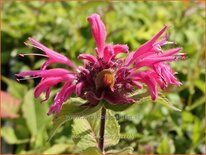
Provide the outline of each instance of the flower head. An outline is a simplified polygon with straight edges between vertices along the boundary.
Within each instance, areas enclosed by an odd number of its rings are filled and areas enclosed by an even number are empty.
[[[129,97],[129,93],[131,93],[136,89],[142,89],[144,83],[148,86],[152,100],[157,99],[157,90],[158,84],[162,90],[170,84],[181,85],[181,83],[174,77],[175,73],[167,63],[176,60],[185,58],[185,54],[177,54],[182,48],[173,48],[163,52],[162,46],[169,44],[174,44],[174,42],[167,41],[168,37],[167,26],[164,26],[153,38],[142,45],[135,51],[128,54],[126,59],[116,57],[120,53],[128,53],[128,46],[123,44],[117,44],[115,45],[106,43],[106,31],[104,23],[101,20],[99,14],[93,14],[88,17],[88,21],[91,25],[92,29],[92,34],[95,40],[97,48],[95,48],[96,56],[84,53],[79,55],[77,58],[84,61],[84,66],[76,66],[66,57],[48,48],[31,38],[29,38],[31,45],[43,51],[48,59],[42,66],[40,70],[22,72],[15,75],[19,77],[26,76],[41,77],[41,82],[35,87],[35,97],[39,97],[42,92],[45,92],[45,98],[42,102],[46,101],[49,98],[51,87],[59,83],[64,83],[60,91],[55,96],[53,105],[50,108],[48,115],[54,112],[59,113],[62,105],[69,97],[72,93],[76,93],[76,95],[87,101],[86,105],[91,106],[97,105],[99,101],[104,99],[111,104],[126,104],[133,103],[136,101]],[[47,69],[48,66],[53,63],[62,63],[72,68],[72,71],[60,68],[52,69]],[[159,38],[165,33],[165,35],[160,41]],[[146,67],[146,70],[141,68]]]

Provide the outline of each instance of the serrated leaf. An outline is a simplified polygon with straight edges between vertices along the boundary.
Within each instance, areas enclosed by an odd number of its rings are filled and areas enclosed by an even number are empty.
[[[102,154],[100,150],[98,148],[94,147],[90,147],[80,152],[80,154]]]
[[[133,150],[133,147],[129,146],[131,147],[126,147],[120,150],[110,150],[105,153],[107,154],[132,154]]]
[[[1,135],[5,141],[9,144],[19,144],[26,143],[30,140],[28,139],[18,139],[15,134],[14,129],[10,127],[2,127],[1,130]]]
[[[54,135],[57,129],[63,124],[68,121],[77,117],[79,117],[86,116],[95,112],[100,109],[100,107],[103,105],[99,104],[96,106],[92,107],[88,107],[82,106],[85,102],[85,101],[79,98],[70,98],[68,102],[63,105],[61,110],[60,114],[56,115],[54,119],[53,120],[53,128],[51,132],[50,131],[49,142]]]
[[[73,139],[79,151],[82,151],[90,147],[98,147],[98,142],[100,125],[101,111],[100,109],[99,111],[91,115],[77,119],[74,120],[73,129]],[[120,128],[116,119],[110,110],[107,110],[106,115],[105,130],[104,143],[105,147],[111,146],[116,144],[119,142],[120,134]]]

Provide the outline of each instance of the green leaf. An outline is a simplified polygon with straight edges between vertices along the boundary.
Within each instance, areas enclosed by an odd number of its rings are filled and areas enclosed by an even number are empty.
[[[105,153],[107,154],[132,154],[133,150],[133,147],[129,146],[131,147],[126,147],[120,150],[110,150]]]
[[[82,106],[85,102],[85,101],[79,98],[70,98],[67,103],[65,103],[62,107],[60,114],[56,115],[54,119],[53,120],[53,128],[51,132],[50,131],[49,142],[54,135],[57,129],[63,124],[68,121],[77,117],[79,117],[86,116],[95,112],[100,109],[100,107],[103,105],[100,103],[94,107],[90,107]]]
[[[35,136],[37,133],[37,122],[36,118],[35,105],[33,91],[32,89],[30,90],[25,94],[22,107],[23,116],[25,119],[28,127],[32,135]]]
[[[159,145],[157,149],[157,153],[163,154],[161,153],[173,154],[175,151],[175,147],[173,142],[171,138],[170,140],[169,138],[165,136],[161,143]]]
[[[194,123],[194,125],[192,133],[192,141],[195,146],[199,141],[201,138],[201,133],[204,134],[202,133],[203,131],[201,127],[201,123],[199,119],[197,118],[195,118]]]
[[[159,95],[156,101],[153,102],[161,104],[173,110],[177,111],[181,111],[181,110],[171,104],[167,98],[162,95]]]
[[[80,152],[80,154],[102,154],[100,150],[98,148],[94,147],[90,147]]]
[[[117,105],[115,105],[105,102],[104,105],[106,109],[108,109],[118,112],[126,110],[128,108],[134,104]]]
[[[22,85],[15,81],[7,78],[3,76],[2,78],[3,82],[5,82],[8,86],[8,93],[9,91],[11,95],[19,99],[22,99],[25,94],[26,90],[26,87],[23,85]]]
[[[99,111],[91,115],[77,119],[74,120],[73,129],[73,139],[76,145],[76,148],[80,151],[84,150],[90,147],[98,147],[98,142],[100,125],[101,111],[100,109]],[[120,136],[120,128],[116,119],[110,110],[107,110],[106,115],[106,120],[104,142],[105,147],[111,146],[116,144],[119,142]]]
[[[22,107],[23,116],[26,121],[27,126],[29,130],[32,135],[32,140],[33,144],[32,147],[34,148],[38,146],[42,146],[46,140],[47,139],[46,126],[51,122],[51,118],[47,116],[48,106],[48,104],[46,103],[42,104],[41,105],[39,100],[34,98],[34,93],[33,89],[31,89],[25,94],[23,102]]]
[[[5,141],[9,144],[19,144],[26,143],[30,140],[28,139],[18,139],[15,134],[14,129],[10,127],[2,127],[1,130],[1,135]]]
[[[59,143],[61,144],[56,144],[52,146],[48,149],[43,152],[43,154],[55,154],[64,153],[68,147],[70,145],[66,144],[63,144]]]
[[[204,94],[205,92],[205,82],[204,82],[201,80],[196,80],[195,82],[195,86],[199,88]]]

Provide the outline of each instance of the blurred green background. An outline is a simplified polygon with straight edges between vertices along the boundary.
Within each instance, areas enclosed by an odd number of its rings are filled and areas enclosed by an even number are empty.
[[[121,127],[122,138],[118,144],[112,147],[116,149],[130,146],[134,146],[134,153],[201,153],[205,153],[205,62],[204,58],[205,26],[205,13],[204,2],[200,1],[176,1],[160,2],[156,1],[122,2],[68,2],[64,1],[54,2],[24,2],[4,1],[2,13],[1,44],[2,79],[1,94],[1,129],[2,153],[28,154],[45,153],[73,153],[74,144],[71,138],[72,134],[71,129],[72,121],[68,122],[59,129],[52,140],[48,142],[48,135],[52,128],[52,118],[47,116],[48,106],[53,103],[51,98],[47,103],[41,104],[39,99],[34,99],[33,93],[33,89],[38,81],[31,80],[19,83],[15,81],[14,74],[21,71],[38,69],[44,60],[38,57],[31,56],[22,58],[17,55],[20,53],[28,53],[41,52],[33,48],[26,47],[24,44],[28,37],[32,37],[49,47],[67,56],[78,64],[82,64],[76,58],[81,53],[85,52],[90,53],[94,53],[95,44],[91,34],[91,29],[86,19],[90,14],[95,12],[100,14],[106,26],[107,32],[107,43],[119,43],[128,44],[130,51],[137,49],[143,43],[148,40],[163,27],[164,24],[169,25],[169,40],[175,41],[177,45],[183,47],[183,52],[188,54],[188,59],[184,61],[175,62],[170,65],[178,72],[177,76],[184,86],[179,87],[170,87],[163,93],[172,104],[182,110],[182,112],[172,111],[161,105],[148,102],[138,105],[131,109],[116,114]],[[130,116],[134,119],[124,118],[119,116]],[[52,93],[55,93],[55,88]]]

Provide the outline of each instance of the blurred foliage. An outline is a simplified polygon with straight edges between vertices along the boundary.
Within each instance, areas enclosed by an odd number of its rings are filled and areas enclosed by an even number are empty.
[[[63,1],[57,2],[24,2],[8,0],[4,2],[2,13],[2,27],[1,31],[2,39],[2,57],[1,61],[3,78],[1,90],[7,91],[7,93],[21,102],[14,118],[9,117],[2,119],[1,135],[3,139],[3,153],[31,154],[42,153],[46,154],[73,153],[75,144],[72,140],[72,128],[73,120],[69,121],[59,128],[53,138],[48,142],[49,134],[53,130],[52,119],[46,115],[49,104],[52,104],[52,97],[47,103],[41,104],[39,99],[34,99],[33,92],[33,88],[36,83],[32,80],[20,83],[16,82],[14,74],[21,71],[30,70],[39,68],[42,63],[42,59],[31,56],[22,59],[18,54],[25,53],[40,52],[35,49],[25,47],[24,43],[28,37],[32,37],[49,47],[67,56],[78,64],[82,64],[76,58],[81,52],[94,53],[95,46],[90,27],[86,19],[91,13],[96,12],[101,14],[107,29],[107,43],[127,43],[131,51],[135,50],[141,44],[148,40],[166,24],[170,26],[169,38],[176,41],[177,45],[183,47],[183,52],[187,53],[188,59],[185,61],[176,62],[172,63],[173,68],[178,72],[177,76],[183,84],[181,87],[169,87],[164,93],[170,103],[183,110],[180,112],[171,110],[159,104],[152,103],[149,101],[131,106],[128,110],[115,114],[120,124],[120,140],[118,144],[109,148],[114,150],[120,149],[119,153],[126,153],[123,151],[132,150],[126,146],[132,146],[134,149],[133,153],[205,153],[205,137],[204,133],[205,127],[205,99],[205,64],[204,55],[205,13],[204,2],[199,0],[195,2],[186,0],[182,1],[176,1],[160,2],[156,1],[122,2],[67,2]],[[88,149],[83,153],[98,153],[98,150]],[[52,95],[58,90],[54,89]],[[115,152],[111,150],[110,153]]]

